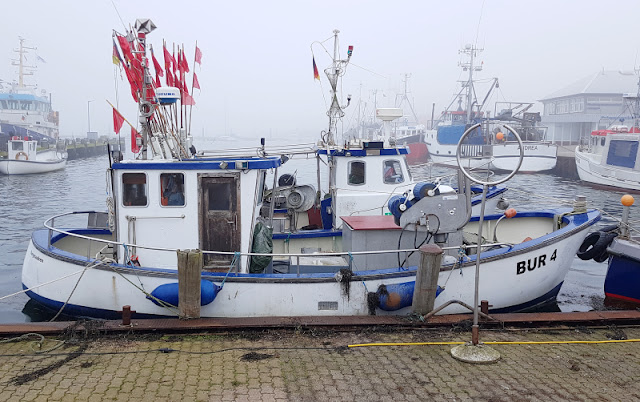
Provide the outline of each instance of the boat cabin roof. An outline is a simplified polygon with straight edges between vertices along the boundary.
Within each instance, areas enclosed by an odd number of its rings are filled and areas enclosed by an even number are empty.
[[[638,127],[633,127],[629,129],[625,126],[624,126],[616,128],[614,127],[611,129],[595,130],[591,132],[592,137],[593,136],[606,136],[612,134],[636,133],[640,133],[640,128]]]
[[[282,164],[281,158],[276,156],[262,158],[258,157],[240,158],[199,158],[180,160],[130,160],[114,163],[111,167],[115,170],[172,170],[176,169],[183,170],[242,170],[265,169],[276,168]]]

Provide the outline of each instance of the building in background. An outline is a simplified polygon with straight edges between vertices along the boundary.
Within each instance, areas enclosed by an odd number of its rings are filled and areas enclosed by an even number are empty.
[[[541,125],[548,127],[546,137],[550,141],[561,144],[577,144],[583,136],[587,135],[594,130],[606,128],[613,124],[623,124],[632,118],[627,106],[623,100],[623,94],[633,93],[635,95],[638,91],[638,77],[634,72],[608,71],[602,71],[582,79],[540,100],[544,107]]]

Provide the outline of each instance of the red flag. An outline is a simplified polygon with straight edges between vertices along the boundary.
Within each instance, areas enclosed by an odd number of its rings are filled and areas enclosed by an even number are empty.
[[[184,73],[182,60],[181,51],[179,50],[178,49],[177,66],[178,70],[181,74]]]
[[[158,71],[156,71],[156,79],[155,84],[156,88],[159,88],[161,85],[160,76],[159,78]]]
[[[125,73],[130,84],[131,93],[133,98],[135,102],[138,102],[138,98],[137,91],[138,90],[136,78],[134,72],[133,74],[131,70],[126,64],[123,64],[123,65],[125,72]]]
[[[193,97],[186,92],[183,92],[182,97],[182,104],[186,106],[187,105],[191,105],[191,106],[195,105],[195,101]]]
[[[152,46],[151,49],[151,53],[154,66],[156,73],[156,75],[163,76],[164,76],[163,70],[155,57]]]
[[[171,56],[172,64],[172,69],[175,77],[176,76],[177,78],[176,71],[177,67],[178,69],[178,63],[176,62],[175,53]]]
[[[142,137],[137,131],[134,127],[131,127],[131,149],[133,153],[137,153],[141,150],[137,143],[137,138],[142,138]]]
[[[193,88],[201,89],[197,76],[194,70],[193,79]]]
[[[113,110],[113,114],[114,132],[119,135],[119,131],[120,131],[125,119],[124,118],[114,107]]]
[[[172,64],[172,57],[171,55],[166,48],[166,45],[163,44],[163,50],[165,66],[165,68],[168,72],[171,68]]]
[[[129,61],[134,59],[130,46],[126,38],[126,37],[120,35],[116,35],[124,56]]]
[[[195,63],[197,63],[201,64],[202,57],[202,53],[200,49],[199,49],[197,45],[196,44],[195,55]]]
[[[190,73],[189,65],[184,53],[184,49],[182,49],[182,61],[183,67],[182,65],[184,72],[188,73],[189,71]]]
[[[168,71],[167,72],[166,81],[167,85],[172,87],[175,85],[174,82],[174,78],[170,68],[166,70]]]
[[[315,58],[313,56],[313,65],[314,75],[314,79],[320,80],[320,78],[317,67],[315,62]]]

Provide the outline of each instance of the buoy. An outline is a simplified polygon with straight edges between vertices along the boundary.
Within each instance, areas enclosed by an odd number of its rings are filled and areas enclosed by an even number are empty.
[[[498,132],[496,135],[496,139],[500,141],[502,141],[504,138],[504,134],[502,132]]]
[[[621,197],[621,202],[623,206],[630,206],[634,204],[634,197],[628,194]]]
[[[516,216],[517,212],[516,209],[512,208],[508,208],[504,213],[505,217],[507,218],[511,218],[515,216]]]

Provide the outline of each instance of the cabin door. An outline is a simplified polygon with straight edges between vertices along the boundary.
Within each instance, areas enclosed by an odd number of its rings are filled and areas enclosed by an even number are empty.
[[[200,244],[202,250],[215,251],[226,251],[231,252],[240,251],[240,234],[240,211],[238,202],[240,198],[239,176],[235,174],[224,176],[200,176]],[[233,255],[222,255],[204,254],[204,266],[208,268],[219,268],[227,271],[233,258]]]

